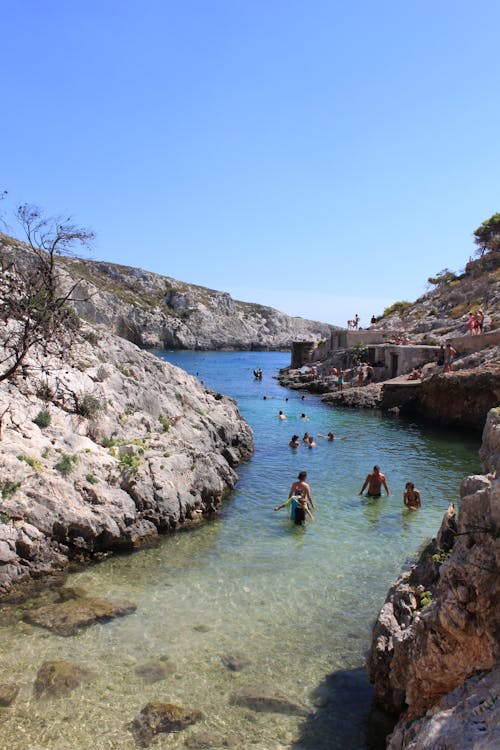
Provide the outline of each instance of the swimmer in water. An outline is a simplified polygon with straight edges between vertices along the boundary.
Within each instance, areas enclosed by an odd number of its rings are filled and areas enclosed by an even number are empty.
[[[415,489],[413,482],[407,482],[405,486],[405,491],[403,495],[403,500],[404,506],[410,510],[416,510],[421,507],[421,498],[419,490]]]

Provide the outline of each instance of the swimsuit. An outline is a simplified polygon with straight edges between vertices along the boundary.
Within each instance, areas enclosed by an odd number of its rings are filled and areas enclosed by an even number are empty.
[[[306,512],[304,508],[299,504],[298,503],[295,509],[294,522],[297,525],[303,525],[305,524],[306,516]]]

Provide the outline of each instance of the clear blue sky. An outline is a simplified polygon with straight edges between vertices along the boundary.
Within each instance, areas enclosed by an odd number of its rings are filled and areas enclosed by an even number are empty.
[[[50,214],[66,214],[98,233],[94,257],[135,266],[231,293],[234,298],[267,304],[292,314],[342,325],[358,311],[363,325],[395,300],[415,300],[426,288],[426,278],[445,268],[460,270],[474,251],[472,231],[500,207],[500,2],[489,0],[118,0],[0,0],[2,35],[2,112],[0,118],[0,188],[10,191],[3,207],[7,213],[21,201],[40,205]]]

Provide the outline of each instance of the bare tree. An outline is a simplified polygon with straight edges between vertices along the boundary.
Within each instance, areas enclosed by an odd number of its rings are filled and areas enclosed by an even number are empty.
[[[46,218],[38,207],[25,204],[18,208],[16,215],[27,241],[27,246],[5,246],[0,249],[0,381],[11,379],[25,367],[25,361],[29,352],[37,352],[43,357],[50,355],[62,355],[69,349],[79,325],[79,319],[69,302],[79,282],[63,282],[63,273],[57,256],[73,254],[75,247],[90,246],[95,236],[92,231],[75,226],[70,219]]]

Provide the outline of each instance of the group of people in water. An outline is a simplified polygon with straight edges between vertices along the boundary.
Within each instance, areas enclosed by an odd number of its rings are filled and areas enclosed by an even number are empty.
[[[306,431],[303,436],[302,441],[309,448],[316,446],[316,443],[313,435],[311,435]],[[325,439],[329,442],[333,442],[335,440],[342,440],[346,438],[340,437],[336,437],[333,432],[329,431],[327,435],[319,434],[316,436]],[[288,444],[291,448],[298,448],[301,444],[300,440],[299,435],[293,434]]]
[[[274,511],[278,511],[285,507],[290,508],[290,519],[297,525],[306,525],[307,518],[313,521],[314,517],[309,507],[315,509],[310,486],[307,482],[307,471],[300,471],[297,479],[292,485],[288,494],[288,499],[280,505],[274,507]],[[390,493],[385,476],[380,470],[379,466],[375,465],[372,472],[367,475],[358,495],[363,495],[367,487],[366,498],[381,498],[382,487],[388,497]],[[403,495],[403,505],[409,510],[414,511],[421,507],[421,498],[420,491],[416,489],[413,482],[407,482]]]
[[[306,526],[307,520],[313,521],[314,517],[311,511],[315,509],[310,486],[307,482],[307,471],[300,471],[296,481],[293,482],[285,502],[275,507],[274,511],[278,511],[285,507],[289,508],[290,518],[296,525]],[[383,488],[387,497],[390,493],[385,475],[380,471],[380,466],[375,465],[372,471],[368,473],[358,495],[363,495],[366,489],[366,498],[381,498]],[[403,506],[409,510],[414,511],[421,507],[421,498],[420,491],[416,489],[413,482],[407,482],[403,495]],[[293,434],[287,444],[294,449],[299,448],[302,443],[309,448],[316,446],[314,436],[306,431],[301,440],[298,434]],[[346,439],[343,437],[336,437],[333,431],[328,431],[326,435],[318,433],[317,437],[325,439],[329,442]],[[279,409],[277,417],[281,420],[287,420],[287,416]],[[301,420],[308,420],[307,415],[303,411],[300,415]]]

